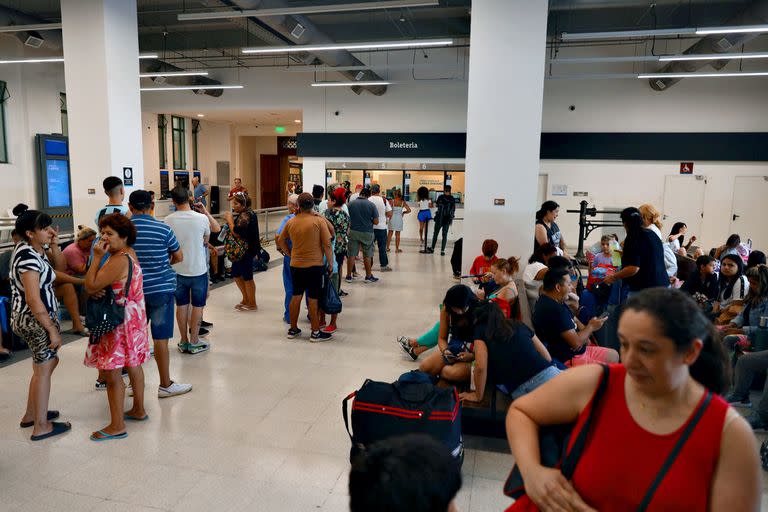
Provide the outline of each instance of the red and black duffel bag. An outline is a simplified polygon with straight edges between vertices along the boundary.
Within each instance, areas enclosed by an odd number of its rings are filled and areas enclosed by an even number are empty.
[[[461,409],[458,393],[455,388],[438,388],[432,382],[428,374],[415,370],[404,374],[394,383],[377,382],[367,379],[359,390],[350,394],[342,402],[343,416],[346,428],[352,442],[350,460],[372,443],[389,438],[414,433],[426,434],[443,443],[460,464],[463,460],[463,445],[461,431]],[[352,399],[351,414],[351,430],[347,404]]]

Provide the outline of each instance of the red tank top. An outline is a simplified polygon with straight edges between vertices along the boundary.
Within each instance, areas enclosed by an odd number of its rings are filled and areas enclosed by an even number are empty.
[[[665,435],[657,435],[645,430],[634,421],[627,406],[624,389],[626,370],[622,364],[610,365],[609,383],[592,423],[591,431],[584,452],[578,462],[573,479],[575,488],[586,503],[602,512],[637,510],[647,491],[693,415],[675,432]],[[647,511],[708,511],[709,492],[720,450],[721,437],[728,406],[719,396],[713,396],[711,402],[652,498]],[[574,432],[578,432],[586,418],[589,406],[580,414]],[[704,393],[696,410],[703,405]]]

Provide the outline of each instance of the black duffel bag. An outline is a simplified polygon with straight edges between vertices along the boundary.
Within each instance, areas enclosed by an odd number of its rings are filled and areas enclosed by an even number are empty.
[[[455,388],[438,388],[433,384],[430,376],[426,373],[415,370],[404,374],[394,383],[377,382],[367,379],[359,390],[350,394],[342,402],[343,416],[346,428],[352,442],[350,453],[351,461],[370,444],[385,439],[413,433],[421,433],[429,435],[445,445],[460,464],[463,460],[463,444],[461,432],[461,409],[458,393]],[[348,412],[348,403],[352,398],[351,417],[352,432],[350,432],[350,420]]]

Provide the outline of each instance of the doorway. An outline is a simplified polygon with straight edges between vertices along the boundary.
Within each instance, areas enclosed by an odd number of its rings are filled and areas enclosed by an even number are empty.
[[[262,154],[260,157],[260,167],[261,203],[260,208],[266,208],[277,207],[281,205],[280,174],[280,167],[278,155],[266,155]]]
[[[663,216],[664,224],[671,226],[676,222],[684,222],[688,227],[688,239],[692,234],[701,239],[701,232],[706,184],[705,176],[697,175],[693,176],[679,175],[671,175],[665,177],[665,183],[663,209]]]
[[[768,231],[765,227],[765,220],[768,216],[768,203],[766,199],[768,195],[768,176],[754,176],[752,177],[736,177],[734,183],[734,189],[731,218],[730,233],[738,233],[743,241],[751,239],[753,243],[753,248],[765,251],[768,247]]]

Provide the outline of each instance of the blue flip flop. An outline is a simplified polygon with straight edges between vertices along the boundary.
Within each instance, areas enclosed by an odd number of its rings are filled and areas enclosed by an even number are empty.
[[[124,419],[128,421],[132,421],[139,422],[148,421],[149,417],[150,416],[146,415],[142,418],[138,418],[133,416],[131,416],[126,413],[124,415]]]
[[[102,430],[100,430],[90,435],[90,439],[95,442],[98,442],[110,440],[125,439],[128,435],[127,431],[120,434],[111,435],[106,433]],[[98,434],[102,437],[96,437],[95,434]]]

